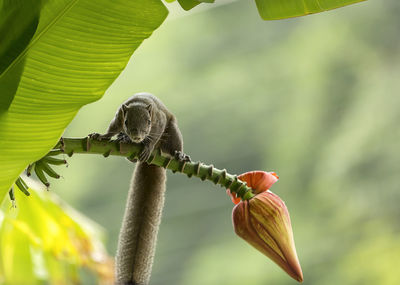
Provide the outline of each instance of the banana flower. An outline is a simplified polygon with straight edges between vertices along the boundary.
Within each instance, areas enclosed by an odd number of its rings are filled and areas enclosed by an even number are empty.
[[[272,260],[283,269],[286,273],[299,282],[303,282],[303,275],[297,255],[295,247],[289,213],[283,201],[268,189],[278,180],[278,176],[272,172],[255,171],[242,174],[238,178],[243,181],[254,190],[255,196],[249,200],[239,201],[235,194],[228,189],[227,193],[231,196],[233,202],[237,205],[233,208],[232,215],[233,226],[236,234]]]

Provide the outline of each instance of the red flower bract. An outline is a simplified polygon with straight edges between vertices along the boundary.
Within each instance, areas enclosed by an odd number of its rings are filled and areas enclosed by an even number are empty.
[[[275,172],[253,171],[249,172],[247,172],[242,174],[238,176],[238,180],[239,179],[247,183],[247,185],[253,189],[255,194],[257,194],[267,190],[276,182],[278,181],[279,177]],[[240,198],[236,196],[236,193],[232,193],[228,188],[227,193],[231,198],[234,204],[238,204],[241,200]]]
[[[288,211],[284,202],[276,195],[270,191],[265,191],[258,194],[250,200],[242,201],[233,208],[232,215],[233,224],[236,234],[249,243],[258,250],[271,259],[293,278],[299,282],[303,281],[302,271],[299,263],[295,247],[290,219]],[[256,180],[254,185],[261,185],[266,182]],[[248,186],[253,187],[252,182],[248,182]],[[266,176],[258,176],[266,178]],[[258,189],[255,189],[257,194]]]

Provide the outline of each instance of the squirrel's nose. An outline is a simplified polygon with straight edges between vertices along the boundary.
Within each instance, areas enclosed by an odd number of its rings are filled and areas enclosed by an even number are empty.
[[[138,136],[133,136],[135,137],[132,137],[133,142],[138,143],[142,141],[142,138]]]

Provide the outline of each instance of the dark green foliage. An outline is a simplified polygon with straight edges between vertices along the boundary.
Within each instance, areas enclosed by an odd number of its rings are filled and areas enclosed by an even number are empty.
[[[11,103],[19,84],[24,65],[25,58],[20,56],[26,49],[36,31],[39,22],[41,3],[43,2],[39,0],[24,0],[26,1],[16,0],[12,1],[8,0],[0,1],[0,95],[0,114],[7,109]]]

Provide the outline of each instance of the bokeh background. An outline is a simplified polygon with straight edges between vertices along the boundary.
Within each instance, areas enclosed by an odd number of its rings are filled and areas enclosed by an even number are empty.
[[[290,211],[297,249],[306,284],[400,284],[400,177],[400,32],[400,2],[396,0],[370,1],[307,17],[271,22],[263,22],[257,13],[256,7],[247,1],[237,1],[206,9],[197,8],[188,13],[173,12],[169,20],[135,53],[126,69],[101,100],[82,109],[66,131],[66,136],[80,137],[92,132],[104,132],[119,105],[132,94],[142,91],[154,92],[176,115],[185,140],[185,150],[192,158],[238,174],[252,170],[276,171],[282,179],[272,188],[286,203]],[[172,284],[177,285],[296,284],[281,269],[234,234],[231,223],[232,203],[221,187],[182,175],[168,173],[168,189],[151,284],[158,285]],[[134,165],[123,159],[110,157],[77,155],[69,159],[69,167],[62,170],[63,179],[53,184],[52,189],[75,207],[103,226],[108,232],[108,251],[114,255],[130,178]]]

